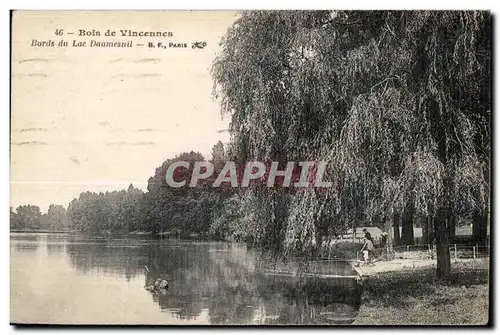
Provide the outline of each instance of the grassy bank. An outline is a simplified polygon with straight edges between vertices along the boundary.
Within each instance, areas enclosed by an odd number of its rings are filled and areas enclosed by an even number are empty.
[[[382,274],[368,279],[363,296],[363,303],[354,324],[363,325],[485,325],[488,321],[489,303],[488,264],[487,260],[453,265],[453,275],[451,280],[447,282],[439,281],[435,278],[435,268],[416,269],[406,272],[394,272]]]

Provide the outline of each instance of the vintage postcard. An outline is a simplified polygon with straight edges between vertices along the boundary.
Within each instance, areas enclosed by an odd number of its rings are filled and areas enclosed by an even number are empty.
[[[42,11],[11,11],[10,323],[14,324],[91,325],[484,325],[490,324],[491,119],[492,103],[492,13],[485,11]]]

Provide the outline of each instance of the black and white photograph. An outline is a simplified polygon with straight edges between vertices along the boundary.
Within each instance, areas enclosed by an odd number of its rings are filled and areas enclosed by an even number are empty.
[[[493,51],[493,12],[485,10],[14,10],[10,11],[10,148],[9,317],[11,325],[214,326],[492,326],[491,278]]]

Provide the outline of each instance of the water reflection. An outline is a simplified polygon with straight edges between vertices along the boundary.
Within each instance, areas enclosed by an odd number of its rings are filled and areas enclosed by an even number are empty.
[[[82,236],[53,236],[36,239],[10,238],[15,251],[24,251],[22,245],[38,246],[46,244],[48,253],[45,257],[54,257],[57,253],[66,255],[68,265],[82,276],[99,275],[113,275],[118,286],[119,281],[129,282],[139,280],[143,285],[132,286],[131,290],[142,290],[136,293],[150,295],[151,304],[155,304],[161,313],[182,321],[193,322],[207,318],[209,323],[216,324],[339,324],[353,322],[360,305],[360,288],[353,279],[345,281],[284,276],[263,270],[257,254],[243,245],[222,243],[196,242],[187,242],[128,237],[105,240],[97,240]],[[159,278],[169,280],[169,289],[162,292],[148,292],[143,287]],[[116,299],[116,303],[123,304],[123,298],[110,294],[101,299]],[[345,265],[335,271],[352,271]],[[333,271],[330,264],[323,272]],[[126,303],[133,304],[130,297]],[[100,285],[98,280],[93,285]]]
[[[12,246],[15,251],[18,252],[36,252],[39,246],[39,244],[37,243],[18,243]]]
[[[143,274],[144,265],[147,263],[148,255],[147,248],[144,247],[144,243],[140,244],[136,239],[116,239],[111,241],[103,240],[89,240],[82,237],[76,237],[72,236],[67,246],[67,250],[71,264],[74,268],[83,273],[99,273],[116,275],[127,279],[128,281],[135,277]]]
[[[337,324],[352,323],[361,304],[361,287],[353,280],[349,283],[332,279],[310,278],[304,278],[300,279],[275,276],[271,277],[267,276],[267,280],[259,281],[261,287],[260,292],[276,292],[270,296],[264,294],[264,306],[272,306],[270,315],[264,323],[275,324]]]
[[[17,252],[36,252],[40,244],[40,240],[41,236],[34,234],[28,234],[12,233],[10,235],[11,245],[11,249]]]
[[[361,291],[355,280],[319,279],[279,276],[263,271],[257,261],[257,255],[240,245],[214,244],[188,244],[160,248],[150,245],[148,267],[150,271],[146,273],[145,285],[158,278],[169,280],[169,290],[161,294],[152,293],[154,301],[164,310],[182,319],[194,319],[204,310],[208,310],[211,324],[311,324],[316,323],[327,324],[352,323],[360,304]],[[337,268],[338,274],[353,271],[345,264]]]

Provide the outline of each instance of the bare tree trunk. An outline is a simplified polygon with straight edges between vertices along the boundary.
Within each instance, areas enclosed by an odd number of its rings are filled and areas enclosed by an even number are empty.
[[[448,217],[448,230],[449,240],[452,241],[455,239],[455,235],[456,235],[455,231],[456,227],[456,220],[457,222],[456,216],[452,215],[454,214],[449,214]]]
[[[428,240],[427,244],[434,244],[435,235],[434,224],[434,219],[430,214],[427,219]]]
[[[434,226],[435,226],[436,250],[437,256],[437,265],[436,274],[439,279],[449,279],[451,275],[451,261],[450,257],[449,244],[447,222],[447,210],[443,208],[438,211],[436,218]]]
[[[317,232],[315,238],[315,250],[314,255],[317,257],[322,257],[324,256],[323,251],[323,242],[321,234]]]
[[[391,232],[391,226],[392,224],[390,220],[386,220],[384,224],[384,233],[385,231],[388,235],[387,242],[387,248],[390,253],[392,253],[393,249],[394,238],[394,234],[395,233]]]
[[[487,238],[487,217],[486,213],[476,212],[473,219],[473,230],[474,242],[478,244],[486,244]]]
[[[395,232],[391,231],[391,227],[392,223],[391,220],[386,220],[384,224],[384,232],[387,233],[387,237],[385,249],[383,252],[386,256],[386,260],[390,260],[392,259],[391,255],[393,254],[394,250],[394,233]]]
[[[266,228],[265,232],[265,236],[262,242],[261,246],[264,250],[272,252],[278,254],[283,250],[283,231],[282,227],[284,223],[284,219],[286,216],[286,207],[285,205],[286,199],[281,195],[274,192],[273,193],[268,200],[271,201],[271,206],[272,224]]]
[[[355,220],[352,224],[352,237],[353,243],[356,243],[356,227]]]
[[[399,245],[400,243],[400,228],[399,230],[400,224],[400,218],[399,214],[394,214],[393,219],[394,245],[395,246]]]
[[[430,244],[429,239],[429,230],[428,219],[427,217],[423,217],[419,219],[422,230],[422,244]]]
[[[413,209],[409,209],[404,212],[402,220],[402,228],[401,239],[404,245],[413,245],[414,243],[414,239],[413,218]]]

